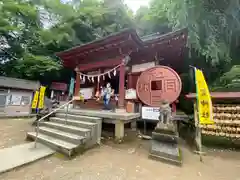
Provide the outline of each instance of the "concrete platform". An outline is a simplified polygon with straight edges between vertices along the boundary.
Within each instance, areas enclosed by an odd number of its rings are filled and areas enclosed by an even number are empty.
[[[0,157],[1,161],[0,168],[0,173],[2,173],[13,169],[24,165],[35,161],[53,154],[55,151],[39,143],[37,144],[37,148],[34,148],[34,142],[30,142],[32,143],[27,143],[11,147],[12,148],[8,148],[0,149]]]
[[[68,111],[70,112],[68,113],[73,114],[78,114],[84,116],[98,117],[100,118],[111,119],[120,120],[129,121],[129,122],[133,119],[139,118],[140,117],[140,113],[134,113],[120,112],[116,112],[104,110],[96,110],[78,109],[72,109]]]

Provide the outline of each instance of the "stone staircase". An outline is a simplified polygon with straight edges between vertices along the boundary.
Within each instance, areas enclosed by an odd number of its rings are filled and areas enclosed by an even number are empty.
[[[76,111],[72,112],[70,110],[66,116],[65,110],[60,110],[56,112],[55,117],[51,117],[49,121],[43,121],[39,123],[39,132],[38,136],[37,141],[43,144],[47,145],[51,148],[70,157],[74,156],[76,154],[92,147],[95,145],[100,144],[101,136],[102,123],[102,119],[97,117],[91,117],[82,115]],[[27,139],[35,140],[36,136],[36,132],[27,132]]]

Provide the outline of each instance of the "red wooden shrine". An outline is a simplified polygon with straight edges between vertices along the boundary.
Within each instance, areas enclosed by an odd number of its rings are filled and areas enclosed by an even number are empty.
[[[94,71],[99,73],[103,73],[109,69],[113,68],[119,65],[116,78],[111,75],[116,80],[115,87],[119,84],[116,93],[118,96],[118,108],[124,108],[126,100],[125,99],[125,91],[128,89],[137,89],[137,81],[140,74],[144,71],[159,65],[170,67],[177,72],[181,74],[184,63],[183,61],[187,38],[187,29],[182,29],[177,31],[162,35],[157,34],[140,38],[134,29],[128,29],[123,31],[89,43],[69,49],[65,51],[57,53],[56,55],[61,58],[65,67],[76,70],[75,96],[79,97],[80,88],[94,87],[95,91],[99,90],[99,87],[104,85],[107,80],[100,78],[99,83],[96,78],[93,83],[88,80],[83,83],[81,81],[79,73],[83,73],[86,74]],[[86,103],[80,103],[82,107],[91,108],[102,108],[102,103],[93,98],[89,98]],[[147,105],[157,105],[143,100],[143,99],[137,97],[134,101],[143,103]],[[178,92],[175,93],[176,97],[179,93],[181,84],[176,84],[179,88]],[[178,81],[178,76],[174,72],[171,76],[175,76]],[[126,58],[130,61],[123,63]],[[94,97],[94,91],[92,97]]]

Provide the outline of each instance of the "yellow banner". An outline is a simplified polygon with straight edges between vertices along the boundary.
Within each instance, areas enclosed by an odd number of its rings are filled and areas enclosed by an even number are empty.
[[[208,86],[206,82],[202,71],[198,69],[195,69],[196,86],[197,98],[197,103],[199,119],[200,124],[214,124],[213,118],[212,107],[212,102],[211,97]]]
[[[39,94],[39,91],[36,91],[34,95],[34,97],[32,103],[32,109],[36,109],[37,107]]]
[[[38,107],[39,109],[43,109],[44,107],[44,100],[46,87],[42,86],[40,88],[39,100]]]

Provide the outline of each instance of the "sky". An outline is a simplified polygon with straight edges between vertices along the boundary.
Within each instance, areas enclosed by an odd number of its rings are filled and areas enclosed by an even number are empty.
[[[124,0],[124,1],[129,7],[130,8],[134,11],[132,12],[136,12],[141,6],[148,6],[148,5],[150,1],[151,0]]]
[[[148,5],[150,1],[151,0],[124,0],[124,1],[129,7],[130,8],[132,9],[135,14],[137,10],[142,6],[148,6]],[[64,2],[70,1],[72,0],[61,0]]]
[[[148,6],[151,0],[123,0],[125,4],[127,4],[130,9],[132,9],[132,10],[135,14],[137,10],[142,6]],[[52,25],[52,24],[48,22],[44,22],[44,27],[47,28],[51,27]],[[72,0],[60,0],[65,3],[70,1]]]

